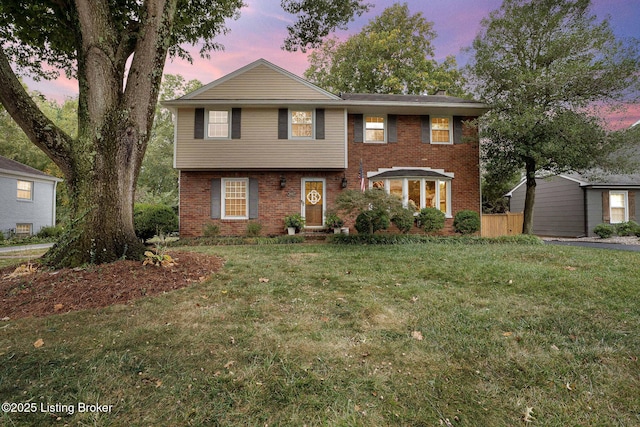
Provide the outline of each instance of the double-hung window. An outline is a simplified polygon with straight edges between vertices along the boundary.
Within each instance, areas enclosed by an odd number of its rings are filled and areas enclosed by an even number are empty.
[[[229,138],[229,134],[230,122],[229,118],[230,116],[228,110],[209,110],[208,113],[207,138],[214,138],[225,139]]]
[[[620,223],[628,221],[628,191],[609,191],[610,205],[610,223]]]
[[[385,117],[381,116],[367,115],[364,120],[365,132],[365,142],[373,143],[378,142],[385,142]]]
[[[222,219],[248,219],[248,179],[244,178],[238,179],[230,179],[222,179]]]
[[[313,138],[313,110],[291,110],[291,138]]]
[[[17,180],[17,199],[22,200],[33,200],[33,182],[29,181]]]
[[[452,127],[452,117],[441,117],[435,116],[431,118],[430,128],[431,134],[431,142],[435,144],[449,144],[453,143],[452,136],[453,132]]]

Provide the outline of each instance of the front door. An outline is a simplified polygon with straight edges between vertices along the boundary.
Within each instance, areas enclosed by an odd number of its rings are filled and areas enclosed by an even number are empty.
[[[325,196],[324,191],[325,183],[323,179],[303,179],[303,188],[302,213],[303,217],[305,217],[307,227],[323,227]]]

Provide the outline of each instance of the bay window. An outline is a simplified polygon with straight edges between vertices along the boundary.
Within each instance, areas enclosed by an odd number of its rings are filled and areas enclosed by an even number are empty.
[[[404,206],[417,212],[424,208],[431,207],[436,208],[445,213],[447,217],[451,217],[451,179],[415,178],[408,177],[406,178],[376,179],[373,177],[371,181],[371,188],[378,188],[383,189],[388,193],[396,196],[402,200]]]

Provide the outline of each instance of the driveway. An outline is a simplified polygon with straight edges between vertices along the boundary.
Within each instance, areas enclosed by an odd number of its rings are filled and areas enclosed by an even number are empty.
[[[638,244],[605,243],[589,241],[582,241],[581,239],[565,240],[546,240],[545,238],[545,243],[548,244],[570,246],[574,246],[594,248],[603,249],[613,250],[632,251],[640,252],[640,245]]]
[[[55,243],[41,243],[43,244],[38,244],[19,246],[8,246],[0,247],[0,253],[6,253],[24,251],[36,250],[41,249],[47,249],[53,246]]]

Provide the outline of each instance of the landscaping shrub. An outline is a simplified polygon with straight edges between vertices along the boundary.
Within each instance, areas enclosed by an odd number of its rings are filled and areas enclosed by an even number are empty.
[[[418,216],[418,221],[421,227],[425,232],[430,233],[436,232],[441,230],[444,228],[445,218],[445,214],[437,208],[429,207],[421,210]]]
[[[218,224],[209,223],[204,226],[203,232],[203,236],[206,237],[215,237],[219,235],[220,233],[220,228]]]
[[[39,238],[57,238],[61,236],[63,232],[64,231],[62,227],[58,226],[45,226],[47,227],[42,227],[40,230],[36,235]]]
[[[178,231],[178,218],[174,211],[169,206],[163,205],[143,204],[139,204],[134,207],[134,225],[136,236],[141,239],[146,241],[156,235],[165,235],[169,233]]]
[[[408,234],[352,234],[348,235],[344,234],[329,235],[327,241],[331,243],[347,245],[388,245],[411,244],[429,244],[452,245],[480,245],[503,244],[536,245],[541,245],[545,243],[537,236],[529,235],[525,235],[503,236],[491,238],[486,238],[478,236],[463,235],[461,236],[440,236]]]
[[[597,235],[601,238],[608,238],[612,236],[615,232],[616,230],[614,226],[610,224],[603,223],[596,226],[593,231]]]
[[[260,236],[262,230],[262,226],[263,225],[258,222],[250,221],[247,225],[246,235],[249,237],[256,237]]]
[[[630,236],[637,235],[638,232],[640,232],[640,225],[634,221],[630,221],[626,222],[615,224],[615,231],[618,236]]]
[[[355,225],[356,230],[361,234],[372,234],[379,230],[387,229],[390,224],[389,215],[382,209],[374,209],[360,213],[356,218]]]
[[[463,210],[456,213],[454,220],[453,225],[455,231],[461,234],[472,234],[478,232],[480,229],[480,218],[478,213],[474,211],[470,210]]]
[[[398,212],[391,218],[391,222],[398,228],[401,233],[408,233],[414,225],[415,218],[412,210],[407,209],[403,209]]]

